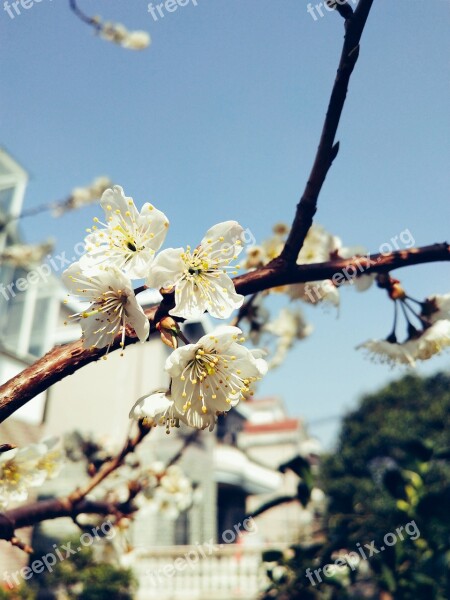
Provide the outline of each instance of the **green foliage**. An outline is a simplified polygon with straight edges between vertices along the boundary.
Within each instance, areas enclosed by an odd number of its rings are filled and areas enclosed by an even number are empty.
[[[35,576],[31,581],[28,589],[32,595],[24,597],[24,600],[53,600],[60,597],[64,597],[70,600],[132,600],[137,586],[132,572],[106,563],[96,561],[91,547],[83,547],[80,551],[63,561],[58,562],[51,573],[47,572]],[[36,555],[30,560],[38,560],[41,555]],[[75,548],[79,540],[72,541]],[[15,596],[10,599],[15,600]]]
[[[332,600],[358,598],[380,598],[381,592],[386,600],[448,600],[450,594],[450,375],[440,374],[424,379],[409,375],[362,400],[358,409],[349,414],[344,420],[336,452],[325,458],[322,465],[319,485],[328,495],[330,502],[325,524],[326,536],[318,543],[310,546],[300,545],[293,549],[294,554],[267,565],[272,583],[265,597],[280,600],[303,599]],[[356,551],[356,544],[370,544],[373,540],[377,548],[385,547],[383,551],[373,555],[363,566],[367,572],[349,569],[338,577],[328,577],[315,587],[305,577],[306,568],[314,569],[333,562],[338,550]],[[384,544],[384,536],[413,521],[420,535],[405,534],[391,546]]]

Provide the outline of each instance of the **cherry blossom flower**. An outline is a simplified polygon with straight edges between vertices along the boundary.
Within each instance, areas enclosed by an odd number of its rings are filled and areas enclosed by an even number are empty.
[[[223,319],[228,318],[232,312],[243,304],[244,297],[236,293],[234,285],[226,271],[231,270],[236,274],[239,267],[229,265],[242,251],[242,228],[236,221],[227,221],[214,226],[208,231],[198,247],[193,250],[189,247],[163,250],[154,260],[147,281],[147,286],[159,289],[175,287],[175,308],[170,311],[171,315],[188,319],[198,318],[207,310],[211,316]]]
[[[138,504],[143,511],[156,512],[169,519],[176,519],[180,513],[186,510],[192,505],[193,499],[193,489],[191,483],[182,470],[178,465],[172,465],[166,468],[161,463],[157,462],[152,464],[148,470],[143,474],[144,481],[142,492],[138,497]]]
[[[138,30],[136,31],[129,31],[123,24],[119,23],[106,22],[102,24],[100,18],[96,17],[96,21],[98,24],[100,37],[106,40],[117,44],[125,48],[135,50],[142,50],[148,47],[151,42],[151,36],[145,31]]]
[[[239,344],[244,340],[240,329],[229,326],[221,326],[212,333],[204,336],[195,344],[189,344],[176,350],[167,358],[165,369],[171,377],[171,393],[175,406],[189,425],[201,429],[208,427],[213,430],[218,414],[227,412],[241,400],[251,393],[250,385],[264,375],[267,370],[267,363],[261,356],[261,351],[252,351]]]
[[[149,203],[145,203],[139,213],[132,198],[125,196],[122,187],[116,186],[103,192],[100,203],[105,212],[107,224],[102,223],[97,219],[93,220],[104,227],[99,230],[97,224],[88,230],[89,234],[86,238],[86,253],[80,260],[81,268],[90,268],[101,265],[113,265],[123,270],[131,278],[142,278],[146,276],[156,253],[164,242],[169,224],[167,217]]]
[[[428,360],[433,356],[442,352],[446,347],[450,346],[450,321],[444,320],[438,320],[430,326],[426,328],[415,337],[409,339],[403,343],[399,343],[395,341],[383,340],[370,340],[358,346],[357,348],[363,348],[369,351],[369,353],[381,363],[398,364],[408,365],[414,367],[417,360]]]
[[[410,342],[401,343],[385,340],[378,340],[372,339],[358,345],[356,349],[365,349],[370,354],[374,361],[384,364],[400,364],[412,366],[415,366],[415,361],[414,357],[415,349],[415,345]]]
[[[450,294],[443,295],[435,295],[427,298],[423,304],[422,309],[422,315],[427,318],[433,323],[439,320],[446,319],[450,320]]]
[[[37,469],[40,471],[44,471],[47,479],[54,479],[60,474],[65,462],[65,454],[60,439],[56,437],[52,437],[41,442],[42,450],[44,453],[37,463]]]
[[[16,448],[0,454],[0,508],[4,509],[12,502],[22,502],[28,498],[30,488],[41,486],[47,478],[55,476],[59,472],[63,459],[63,453],[59,450],[55,455],[55,449],[59,441],[54,438],[38,444],[34,444],[20,449]]]
[[[291,310],[287,308],[282,308],[276,319],[267,323],[264,327],[264,331],[270,333],[278,338],[276,350],[270,362],[270,369],[278,366],[283,362],[288,352],[294,344],[295,340],[300,340],[309,336],[314,328],[305,321],[303,314],[300,310]]]
[[[149,333],[149,322],[143,310],[137,301],[129,279],[117,267],[107,267],[85,271],[81,269],[80,263],[73,263],[63,274],[63,281],[71,293],[85,299],[91,304],[87,310],[72,317],[80,319],[83,333],[84,346],[88,348],[110,348],[118,331],[122,332],[121,346],[124,347],[126,327],[128,324],[135,332],[140,341],[144,342],[147,338]]]
[[[155,391],[138,399],[130,412],[130,418],[137,420],[143,419],[149,424],[153,426],[164,426],[168,432],[171,427],[179,427],[179,423],[182,417],[177,410],[173,401],[170,396],[170,391]]]
[[[38,265],[42,262],[45,256],[53,250],[54,244],[51,240],[37,245],[18,244],[14,244],[6,247],[0,255],[0,264],[4,262],[15,267],[29,268],[33,266]]]
[[[90,185],[83,187],[77,187],[72,190],[71,195],[66,201],[55,203],[52,207],[52,215],[55,217],[59,217],[72,210],[75,210],[87,205],[91,204],[99,199],[105,191],[113,185],[110,179],[105,176],[100,176],[93,181]]]

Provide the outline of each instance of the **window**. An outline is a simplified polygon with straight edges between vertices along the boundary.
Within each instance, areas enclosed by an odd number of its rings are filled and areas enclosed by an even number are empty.
[[[13,188],[0,189],[0,214],[6,215],[10,213],[12,202],[14,196],[15,188],[11,187]]]
[[[39,282],[35,284],[28,284],[24,291],[18,291],[15,284],[20,279],[26,279],[28,272],[23,269],[13,269],[6,267],[0,267],[0,333],[0,341],[6,347],[20,355],[31,355],[37,357],[41,356],[48,348],[49,338],[50,318],[59,303],[55,299],[55,290],[50,282]]]

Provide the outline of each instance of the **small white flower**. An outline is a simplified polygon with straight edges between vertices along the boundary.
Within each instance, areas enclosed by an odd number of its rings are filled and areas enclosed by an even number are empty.
[[[192,505],[193,497],[193,490],[190,482],[178,465],[172,465],[165,469],[155,469],[153,464],[149,474],[155,473],[154,476],[147,477],[147,482],[142,491],[142,496],[147,500],[147,504],[140,503],[143,508],[154,512],[157,512],[170,519],[174,519],[178,517],[179,513],[185,511]]]
[[[142,50],[146,48],[150,45],[151,41],[150,35],[145,31],[138,30],[136,31],[129,31],[123,24],[119,23],[106,22],[102,25],[99,20],[99,25],[101,25],[99,32],[100,37],[106,40],[117,44],[127,49],[136,50]]]
[[[373,359],[383,364],[399,364],[408,365],[414,367],[415,365],[415,358],[414,360],[415,348],[411,342],[402,343],[390,342],[386,340],[377,340],[371,339],[355,347],[358,349],[366,349]]]
[[[107,224],[102,224],[104,229],[98,229],[96,225],[92,227],[91,232],[86,238],[86,247],[87,253],[79,260],[83,268],[90,268],[101,265],[113,265],[124,270],[131,279],[145,277],[156,253],[164,242],[169,224],[167,217],[149,203],[145,203],[139,213],[132,198],[125,196],[122,187],[116,186],[103,193],[100,203],[105,212]],[[100,223],[98,219],[93,220]]]
[[[149,34],[145,31],[138,30],[134,31],[128,33],[121,45],[125,48],[135,50],[141,50],[145,49],[149,46],[151,42],[151,38]]]
[[[168,432],[171,427],[179,427],[179,422],[182,417],[178,412],[172,400],[168,391],[157,391],[139,398],[131,410],[129,416],[131,419],[138,420],[145,419],[151,426],[164,426]]]
[[[270,369],[278,366],[283,362],[288,352],[293,345],[296,339],[300,340],[305,338],[311,334],[313,329],[311,325],[307,324],[301,311],[297,310],[294,311],[287,308],[283,308],[275,319],[264,325],[263,329],[273,335],[278,337],[276,350],[270,362]]]
[[[243,304],[244,297],[236,293],[234,285],[226,270],[240,268],[229,265],[242,251],[242,238],[243,228],[235,221],[227,221],[214,226],[208,231],[198,247],[191,251],[191,247],[164,250],[156,258],[151,267],[147,285],[158,289],[175,287],[175,307],[169,314],[185,318],[198,318],[207,310],[211,316],[223,319],[228,318],[232,312]]]
[[[63,274],[63,281],[70,291],[88,301],[91,305],[86,311],[72,316],[80,319],[83,332],[84,346],[88,348],[101,348],[108,347],[112,344],[117,333],[121,330],[122,336],[121,346],[124,347],[125,334],[127,325],[134,329],[139,340],[143,342],[147,339],[149,332],[149,322],[143,310],[137,301],[129,279],[119,269],[112,267],[88,271],[82,271],[79,263],[73,263]]]
[[[446,347],[450,346],[450,321],[440,319],[427,328],[414,338],[410,339],[403,343],[392,342],[385,340],[371,340],[357,347],[366,349],[383,363],[398,364],[405,364],[414,367],[417,360],[427,360],[444,350]]]
[[[340,301],[340,292],[331,279],[326,280],[306,283],[294,284],[288,286],[288,294],[292,300],[298,299],[309,304],[315,305],[323,302],[327,302],[338,308]]]
[[[44,257],[52,251],[54,244],[51,240],[37,245],[18,244],[14,244],[6,247],[0,255],[0,263],[6,263],[15,267],[28,268],[38,265],[43,261]]]
[[[263,247],[255,245],[251,247],[247,250],[247,257],[243,266],[247,269],[254,269],[262,266],[268,262],[267,256],[265,251]]]
[[[446,294],[444,295],[437,295],[427,298],[425,301],[422,311],[423,316],[429,319],[431,323],[444,319],[450,319],[450,294]]]
[[[428,360],[434,355],[438,354],[447,347],[450,346],[450,321],[441,319],[435,322],[431,327],[427,328],[421,336],[416,341],[416,346],[415,357],[419,360]]]
[[[217,415],[228,411],[250,392],[250,385],[265,374],[267,370],[267,363],[260,356],[260,351],[251,351],[237,342],[243,341],[241,329],[229,326],[221,326],[211,334],[203,336],[196,344],[190,344],[175,350],[166,360],[166,370],[172,379],[171,392],[176,408],[190,426],[201,429],[208,427],[213,430]]]
[[[64,465],[65,459],[65,454],[59,438],[54,437],[45,440],[41,442],[42,450],[44,453],[37,463],[37,469],[45,472],[47,479],[54,479],[59,475]]]
[[[20,449],[14,449],[0,454],[0,508],[4,509],[12,502],[22,502],[28,498],[29,488],[41,486],[47,478],[48,474],[41,462],[49,448],[44,444],[34,444]]]
[[[339,238],[330,234],[321,225],[312,224],[312,225],[308,232],[297,259],[297,264],[309,264],[329,261],[332,254],[341,246],[341,242]]]

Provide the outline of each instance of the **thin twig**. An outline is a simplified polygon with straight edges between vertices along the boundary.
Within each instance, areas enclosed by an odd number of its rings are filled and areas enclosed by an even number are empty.
[[[296,261],[312,223],[317,207],[317,200],[332,162],[336,158],[339,148],[339,142],[335,144],[335,137],[346,98],[349,81],[359,55],[359,43],[373,0],[360,0],[354,14],[346,21],[347,27],[342,52],[336,77],[331,94],[319,144],[313,165],[305,189],[298,205],[292,227],[281,255],[281,260],[292,263]]]
[[[130,453],[134,452],[137,447],[148,434],[151,430],[151,427],[147,427],[140,423],[139,431],[134,438],[128,438],[120,453],[105,463],[84,487],[77,490],[68,496],[68,501],[74,505],[81,501],[83,499],[96,487],[107,478],[107,477],[121,466],[122,466],[125,459]]]
[[[72,11],[80,20],[89,25],[93,27],[98,31],[102,28],[94,18],[90,17],[79,8],[76,0],[69,0],[69,6]]]

